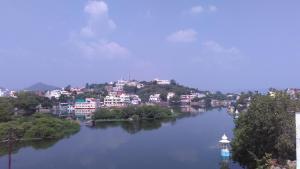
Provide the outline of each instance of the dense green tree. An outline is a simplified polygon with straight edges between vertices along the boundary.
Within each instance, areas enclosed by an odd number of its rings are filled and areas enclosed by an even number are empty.
[[[176,85],[177,83],[173,78],[170,82],[171,85]]]
[[[171,99],[170,97],[169,104],[173,106],[177,106],[181,104],[180,99],[181,98],[177,95],[173,96]]]
[[[166,94],[170,92],[172,92],[179,96],[182,95],[186,94],[190,94],[192,92],[200,92],[196,89],[187,87],[177,84],[178,83],[167,85],[160,85],[152,83],[145,83],[143,88],[137,90],[136,94],[141,98],[142,102],[147,102],[149,98],[150,95],[157,94]]]
[[[72,97],[62,94],[59,98],[58,101],[61,103],[66,103],[72,100],[73,100]]]
[[[77,123],[71,121],[65,120],[60,119],[43,114],[36,114],[29,117],[21,117],[9,122],[0,123],[0,140],[7,137],[9,130],[13,129],[15,134],[17,138],[32,139],[30,138],[52,139],[56,139],[73,133],[79,131],[80,127]]]
[[[138,88],[135,86],[131,86],[125,85],[123,88],[123,90],[127,93],[135,94],[137,92]]]
[[[233,159],[239,162],[240,164],[249,168],[254,168],[258,167],[258,162],[266,156],[266,154],[270,154],[272,158],[278,159],[281,162],[288,159],[293,160],[295,159],[295,118],[294,112],[290,111],[292,103],[291,99],[286,95],[282,93],[278,93],[275,97],[256,95],[252,98],[251,104],[247,112],[241,113],[239,118],[236,121],[236,126],[234,130],[234,139],[232,143]]]
[[[167,93],[161,93],[160,96],[161,101],[162,101],[166,102],[167,100]]]
[[[162,119],[172,117],[172,113],[169,109],[157,106],[128,106],[130,107],[122,108],[100,109],[95,112],[93,118],[94,120],[101,119],[126,119],[130,118],[137,119]]]
[[[5,97],[1,97],[3,98],[0,98],[0,123],[2,122],[6,122],[10,120],[11,120],[13,113],[13,105],[11,101],[11,99]]]
[[[25,115],[29,115],[35,112],[38,105],[41,103],[39,99],[41,99],[36,94],[29,92],[22,92],[17,94],[17,99],[15,101],[15,105],[13,106],[17,107],[17,108],[25,111]]]

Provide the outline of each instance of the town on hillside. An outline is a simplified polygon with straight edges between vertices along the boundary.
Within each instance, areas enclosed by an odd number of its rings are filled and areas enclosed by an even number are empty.
[[[199,108],[222,107],[228,107],[234,103],[238,97],[238,94],[223,94],[220,92],[213,93],[208,91],[201,91],[197,89],[184,86],[179,84],[174,80],[167,80],[155,79],[151,81],[123,80],[124,79],[113,82],[100,84],[86,84],[85,87],[71,87],[70,85],[62,88],[54,88],[50,90],[35,90],[32,88],[21,91],[11,91],[7,89],[1,88],[0,93],[0,97],[17,97],[18,93],[24,92],[33,93],[38,96],[48,98],[53,105],[53,107],[44,107],[42,104],[37,107],[38,111],[47,112],[51,112],[61,110],[75,111],[77,115],[82,115],[87,116],[99,108],[120,108],[129,106],[148,105],[171,106],[180,106],[184,107],[189,106],[193,106]],[[184,109],[187,111],[197,111],[197,109]]]
[[[179,84],[174,80],[166,80],[156,79],[149,81],[125,80],[121,79],[114,82],[99,84],[86,84],[85,87],[73,87],[69,85],[62,88],[54,88],[51,90],[35,90],[32,88],[29,90],[18,91],[18,92],[3,88],[0,88],[0,97],[17,97],[19,93],[25,92],[32,93],[40,97],[43,97],[48,99],[52,106],[43,106],[46,104],[41,104],[36,107],[37,111],[42,112],[62,112],[63,109],[66,112],[75,111],[75,115],[90,118],[92,114],[96,109],[103,108],[122,108],[130,106],[148,105],[171,106],[180,106],[183,112],[196,112],[205,109],[222,107],[227,108],[229,112],[238,117],[239,112],[246,111],[250,104],[251,98],[256,92],[240,93],[228,93],[224,94],[220,92],[201,91],[201,90],[184,86]],[[300,96],[300,89],[293,88],[289,88],[284,91],[291,97],[295,99]],[[270,88],[268,94],[275,97],[276,89]]]

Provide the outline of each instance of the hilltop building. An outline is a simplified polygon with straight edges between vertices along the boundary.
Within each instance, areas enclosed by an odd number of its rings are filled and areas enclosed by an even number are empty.
[[[159,85],[167,85],[171,84],[171,81],[169,80],[163,80],[156,78],[158,79],[154,79],[155,82]]]

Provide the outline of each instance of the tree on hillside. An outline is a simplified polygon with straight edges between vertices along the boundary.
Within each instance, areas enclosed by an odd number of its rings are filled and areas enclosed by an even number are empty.
[[[249,168],[257,168],[260,161],[270,154],[272,158],[278,159],[280,163],[288,159],[293,160],[295,159],[295,116],[293,112],[289,111],[291,107],[292,101],[288,96],[282,93],[278,93],[275,98],[268,96],[257,95],[253,97],[251,104],[247,112],[241,114],[236,122],[236,126],[234,130],[235,137],[232,143],[233,159],[239,162],[240,164]]]
[[[167,94],[165,93],[161,93],[160,96],[161,101],[166,102],[167,100]]]
[[[130,93],[135,94],[137,92],[138,88],[136,86],[132,86],[124,85],[123,89],[126,93]]]
[[[0,98],[0,122],[6,122],[10,120],[11,120],[11,116],[13,115],[13,106],[11,102],[11,99],[7,98]]]

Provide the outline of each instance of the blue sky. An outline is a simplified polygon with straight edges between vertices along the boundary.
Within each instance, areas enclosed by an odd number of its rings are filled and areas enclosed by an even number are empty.
[[[22,88],[37,82],[43,82],[59,86],[70,84],[74,86],[80,86],[86,83],[113,81],[129,75],[137,80],[150,80],[155,78],[174,79],[183,84],[202,89],[231,91],[245,89],[262,89],[270,87],[284,88],[289,87],[300,87],[300,81],[298,68],[300,63],[300,13],[298,9],[300,2],[296,0],[285,1],[281,0],[255,0],[247,1],[233,0],[229,1],[223,0],[116,0],[97,1],[89,0],[44,0],[0,0],[0,86],[11,88]]]

